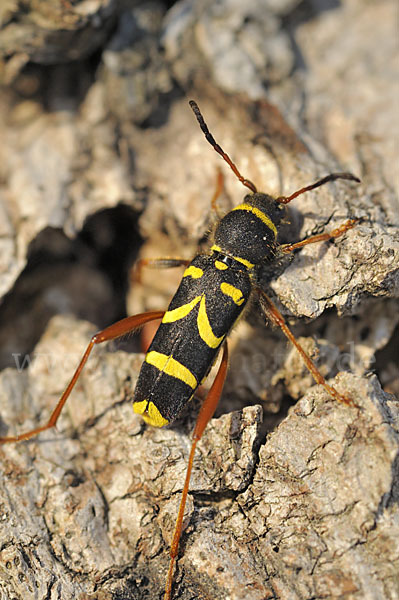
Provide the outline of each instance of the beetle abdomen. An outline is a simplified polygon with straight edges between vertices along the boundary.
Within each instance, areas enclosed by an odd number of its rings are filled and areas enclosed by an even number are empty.
[[[249,275],[243,265],[233,260],[224,261],[219,252],[211,255],[199,255],[191,263],[185,271],[180,285],[147,352],[136,387],[134,401],[134,410],[143,416],[148,423],[157,426],[162,426],[175,419],[190,399],[201,382],[206,376],[215,359],[220,346],[245,307],[251,292],[251,284]]]

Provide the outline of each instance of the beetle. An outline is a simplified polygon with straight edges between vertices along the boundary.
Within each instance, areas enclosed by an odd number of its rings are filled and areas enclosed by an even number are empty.
[[[72,378],[46,424],[18,435],[0,438],[0,443],[18,442],[29,439],[54,426],[95,345],[118,338],[151,321],[163,319],[147,351],[134,391],[133,408],[150,425],[160,427],[173,423],[194,395],[222,351],[222,355],[216,376],[200,410],[194,430],[183,489],[170,552],[170,559],[164,599],[171,600],[174,570],[182,529],[183,518],[196,446],[213,415],[222,392],[228,366],[228,354],[227,337],[247,306],[251,297],[257,294],[263,312],[271,323],[281,328],[286,337],[294,344],[317,383],[322,385],[335,400],[354,407],[353,401],[330,386],[292,333],[278,309],[263,288],[267,281],[261,273],[267,272],[271,279],[281,258],[307,245],[338,238],[355,226],[357,219],[353,217],[329,233],[322,233],[292,244],[279,244],[277,240],[279,228],[286,212],[285,206],[301,194],[338,179],[360,182],[358,178],[350,173],[333,173],[289,195],[276,198],[259,191],[251,181],[243,177],[231,159],[217,143],[208,128],[196,102],[190,100],[190,106],[206,139],[229,166],[239,180],[249,191],[241,203],[219,219],[214,230],[212,243],[207,251],[199,254],[190,262],[179,259],[163,259],[143,260],[144,265],[163,268],[171,266],[186,265],[181,282],[166,311],[152,311],[125,318],[95,334],[89,343]]]

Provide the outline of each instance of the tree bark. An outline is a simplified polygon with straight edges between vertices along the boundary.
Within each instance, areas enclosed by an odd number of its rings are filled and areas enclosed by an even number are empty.
[[[398,405],[393,393],[399,393],[398,342],[399,237],[397,160],[393,140],[398,129],[394,69],[394,2],[364,4],[358,0],[331,7],[322,2],[255,3],[239,8],[236,2],[177,3],[168,11],[159,3],[74,2],[26,3],[25,15],[15,3],[6,4],[0,20],[0,138],[0,287],[3,298],[0,313],[0,380],[0,436],[28,430],[48,418],[93,333],[124,314],[165,309],[182,273],[143,271],[141,283],[127,275],[131,261],[139,256],[177,256],[188,259],[210,242],[203,237],[216,221],[209,208],[219,166],[224,174],[224,191],[217,203],[221,214],[241,202],[246,191],[204,139],[186,101],[196,99],[215,138],[259,190],[276,196],[288,194],[332,171],[351,171],[363,179],[360,186],[341,180],[294,200],[279,238],[283,244],[336,228],[353,216],[362,220],[336,242],[305,247],[279,269],[268,290],[330,383],[357,403],[358,409],[335,403],[311,377],[279,332],[266,327],[256,302],[231,337],[231,367],[218,415],[207,427],[196,456],[174,586],[174,597],[241,600],[331,598],[383,600],[399,598]],[[132,410],[131,399],[143,356],[96,347],[56,427],[30,442],[0,447],[0,599],[162,599],[170,546],[199,400],[195,401],[174,427],[156,430],[146,426]]]

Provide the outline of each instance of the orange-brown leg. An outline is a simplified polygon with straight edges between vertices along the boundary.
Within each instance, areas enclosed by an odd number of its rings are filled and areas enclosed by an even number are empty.
[[[17,442],[30,439],[40,433],[55,426],[62,410],[79,377],[81,372],[89,357],[94,345],[109,341],[120,337],[128,333],[150,321],[162,318],[165,311],[154,311],[152,312],[143,313],[123,319],[99,332],[93,336],[72,378],[53,411],[47,423],[34,429],[16,436],[4,437],[0,437],[0,443]]]
[[[170,561],[165,590],[164,600],[171,600],[172,585],[175,562],[178,554],[179,543],[182,531],[183,518],[191,475],[196,445],[201,438],[206,426],[212,417],[215,411],[222,392],[226,376],[228,364],[228,354],[227,341],[224,344],[222,360],[217,374],[209,392],[200,410],[194,430],[184,485],[170,551]]]
[[[215,190],[211,200],[211,209],[217,216],[221,220],[222,216],[218,206],[217,201],[223,191],[224,185],[224,177],[221,170],[218,167],[217,174]]]
[[[308,238],[296,243],[290,244],[284,244],[279,247],[285,253],[289,253],[310,244],[321,242],[336,238],[342,235],[347,231],[354,227],[359,220],[360,219],[351,219],[339,227],[328,233],[319,234]]]
[[[163,257],[161,258],[142,258],[137,261],[134,266],[131,277],[133,281],[137,283],[141,283],[142,279],[142,272],[143,268],[163,269],[167,269],[182,266],[187,266],[191,261],[186,259],[180,258],[175,258]]]
[[[289,328],[280,312],[272,301],[262,290],[258,290],[260,294],[260,302],[263,311],[273,324],[281,328],[283,332],[299,352],[306,366],[317,383],[323,386],[325,390],[329,393],[332,398],[347,405],[355,407],[358,406],[349,398],[339,393],[336,389],[329,385],[314,363],[297,340]]]
[[[133,277],[136,282],[140,283],[142,280],[142,271],[144,268],[163,269],[175,268],[181,266],[188,266],[191,261],[189,260],[177,257],[157,257],[155,258],[142,258],[137,261],[134,266]],[[216,213],[220,220],[221,216],[217,202],[218,199],[222,193],[224,186],[224,177],[221,170],[218,167],[215,188],[211,201],[211,210]]]

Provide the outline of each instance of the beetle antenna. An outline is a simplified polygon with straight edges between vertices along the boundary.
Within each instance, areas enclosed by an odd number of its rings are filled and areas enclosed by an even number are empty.
[[[236,166],[230,158],[227,153],[225,153],[219,144],[218,145],[213,136],[210,132],[207,126],[198,106],[196,102],[190,99],[189,104],[194,113],[197,120],[203,133],[204,133],[206,139],[211,145],[214,149],[228,164],[233,171],[236,176],[243,185],[250,189],[254,193],[258,192],[256,186],[249,180],[244,178],[241,174]]]
[[[308,191],[312,190],[325,184],[331,181],[338,179],[342,179],[351,180],[360,184],[361,180],[352,174],[348,172],[343,172],[341,173],[333,173],[328,175],[314,183],[308,186],[302,188],[298,190],[291,195],[287,197],[285,196],[281,196],[276,199],[276,201],[283,204],[287,204],[300,195]]]

